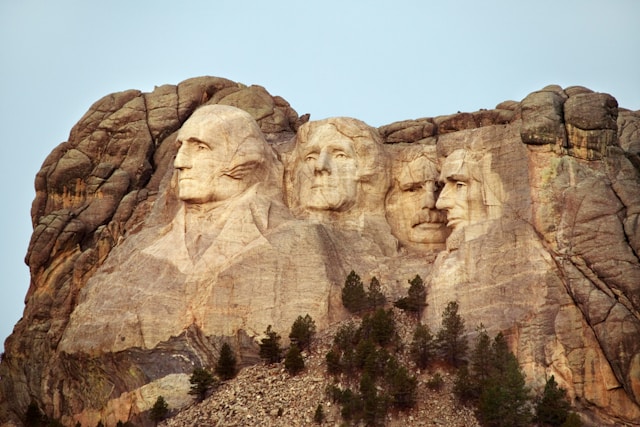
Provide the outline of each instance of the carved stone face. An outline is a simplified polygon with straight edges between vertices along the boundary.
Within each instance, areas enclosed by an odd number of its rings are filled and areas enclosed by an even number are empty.
[[[316,129],[309,139],[299,151],[298,156],[301,161],[297,174],[299,185],[299,194],[301,205],[304,209],[343,211],[347,210],[355,204],[358,190],[358,161],[352,140],[337,130],[335,126],[328,124]]]
[[[403,164],[394,178],[394,184],[387,200],[387,217],[397,238],[407,246],[427,250],[442,247],[449,233],[446,223],[446,216],[444,212],[436,209],[436,202],[440,189],[440,185],[438,181],[438,173],[435,162],[422,155],[411,161]]]
[[[199,204],[222,201],[240,194],[259,179],[256,172],[264,160],[263,148],[266,144],[255,121],[244,111],[231,107],[215,105],[200,108],[186,121],[180,130],[176,140],[179,147],[173,164],[177,172],[179,198],[188,204]]]
[[[465,152],[461,150],[456,150],[443,161],[440,177],[443,187],[436,203],[436,207],[447,212],[447,226],[456,231],[476,222],[481,221],[487,218],[482,189],[482,184],[478,179],[481,175],[478,164],[466,158]]]

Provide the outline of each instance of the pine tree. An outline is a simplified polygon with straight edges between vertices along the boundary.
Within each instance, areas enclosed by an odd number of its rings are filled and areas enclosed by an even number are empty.
[[[386,380],[388,385],[391,402],[395,407],[401,410],[411,409],[415,404],[416,398],[417,379],[409,374],[409,373],[405,367],[399,364],[395,358],[394,358],[389,361],[387,367]]]
[[[343,351],[347,351],[354,348],[355,345],[359,339],[359,333],[358,329],[353,322],[349,321],[348,323],[342,324],[336,332],[334,339],[334,343],[337,348]]]
[[[44,414],[40,410],[36,402],[32,401],[28,406],[25,416],[25,425],[29,427],[30,426],[36,427],[42,425],[45,419]]]
[[[473,381],[480,386],[487,380],[491,370],[492,359],[491,344],[491,340],[483,324],[481,323],[476,330],[478,334],[476,338],[476,342],[471,355],[471,365]]]
[[[536,421],[545,426],[561,426],[567,419],[570,413],[570,404],[566,395],[566,390],[559,387],[553,375],[547,381],[542,395],[536,401]]]
[[[529,391],[525,383],[525,378],[515,356],[509,350],[503,334],[499,333],[494,339],[491,350],[492,357],[490,374],[483,386],[478,402],[478,412],[485,425],[493,427],[505,427],[509,426],[516,427],[529,425],[531,419]]]
[[[150,418],[154,423],[157,426],[159,422],[163,420],[166,416],[168,412],[168,405],[163,396],[158,396],[156,401],[151,409],[149,413]]]
[[[308,348],[316,332],[316,326],[314,321],[308,313],[304,317],[300,316],[293,323],[289,336],[290,340],[298,345],[299,349],[303,350]]]
[[[414,332],[412,341],[410,346],[410,350],[413,360],[420,369],[425,369],[432,360],[435,352],[435,345],[433,337],[427,325],[422,324],[418,324]]]
[[[383,307],[386,302],[386,298],[381,289],[381,285],[378,279],[374,276],[371,280],[368,288],[367,295],[368,304],[369,308],[375,310],[379,308]]]
[[[454,301],[449,302],[442,315],[442,328],[438,331],[436,339],[438,346],[444,357],[451,364],[456,367],[460,366],[466,355],[468,344],[464,334],[465,330],[464,321],[458,313],[458,303]]]
[[[422,312],[426,306],[426,290],[423,281],[419,275],[417,275],[411,280],[409,280],[410,287],[409,288],[407,297],[401,298],[394,303],[395,306],[401,309],[412,313],[419,317],[421,316]]]
[[[324,420],[325,417],[323,408],[322,404],[318,404],[315,411],[314,416],[314,422],[318,424],[322,424]]]
[[[215,380],[212,374],[207,370],[203,368],[195,368],[190,378],[191,387],[189,393],[195,396],[198,401],[203,401],[205,398],[208,392],[215,384]]]
[[[236,375],[237,370],[236,365],[237,363],[236,358],[230,345],[225,342],[221,348],[220,353],[215,369],[215,373],[223,380],[228,380],[232,378]]]
[[[364,286],[359,275],[358,275],[352,270],[347,277],[345,281],[345,284],[342,290],[342,301],[345,308],[350,312],[356,314],[360,313],[367,308],[367,302],[366,293],[364,289]]]
[[[377,387],[373,378],[366,372],[362,376],[360,382],[360,396],[362,403],[362,416],[367,426],[372,426],[379,425],[384,420],[384,416],[386,412],[386,403],[384,398],[378,395]]]
[[[264,360],[268,363],[278,363],[281,359],[281,350],[279,342],[281,339],[280,335],[271,329],[271,325],[268,326],[265,332],[266,337],[261,339],[259,355]]]
[[[365,338],[369,338],[381,346],[384,346],[390,343],[395,333],[395,321],[392,310],[386,310],[379,308],[371,315],[366,315],[363,319],[361,326],[361,335]]]
[[[305,365],[300,350],[294,342],[290,347],[285,357],[285,363],[284,361],[285,369],[292,375],[296,375],[304,369]]]

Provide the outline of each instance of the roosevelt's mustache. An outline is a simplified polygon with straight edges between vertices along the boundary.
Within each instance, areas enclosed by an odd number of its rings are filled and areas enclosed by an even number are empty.
[[[412,226],[425,223],[446,223],[446,212],[441,210],[433,209],[423,209],[414,216],[412,222]]]

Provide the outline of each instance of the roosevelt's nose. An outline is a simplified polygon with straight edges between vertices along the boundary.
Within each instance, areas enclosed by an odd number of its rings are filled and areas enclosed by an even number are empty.
[[[435,187],[436,186],[432,183],[427,182],[424,187],[424,193],[422,197],[421,204],[421,208],[426,209],[434,209],[436,206]]]

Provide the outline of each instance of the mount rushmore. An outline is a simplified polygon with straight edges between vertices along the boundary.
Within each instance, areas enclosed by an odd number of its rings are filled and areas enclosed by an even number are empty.
[[[540,388],[551,374],[579,407],[604,423],[640,424],[640,113],[620,108],[613,96],[584,88],[548,86],[518,101],[506,101],[490,110],[400,121],[376,129],[355,118],[336,117],[319,120],[299,115],[285,100],[258,86],[248,86],[218,77],[199,77],[144,93],[134,90],[111,94],[96,102],[72,129],[68,140],[52,150],[35,178],[36,195],[32,208],[33,231],[26,260],[32,274],[24,314],[7,340],[1,364],[0,422],[18,422],[31,402],[68,424],[94,425],[99,420],[121,420],[150,409],[159,394],[175,407],[188,405],[189,377],[194,367],[214,365],[222,343],[230,343],[244,366],[258,361],[257,342],[268,325],[285,332],[299,315],[310,314],[320,331],[348,317],[339,297],[346,275],[353,269],[366,280],[376,276],[391,299],[405,295],[409,279],[419,273],[427,286],[427,306],[421,321],[437,328],[443,308],[455,299],[468,326],[483,323],[491,334],[503,332],[533,386]]]

